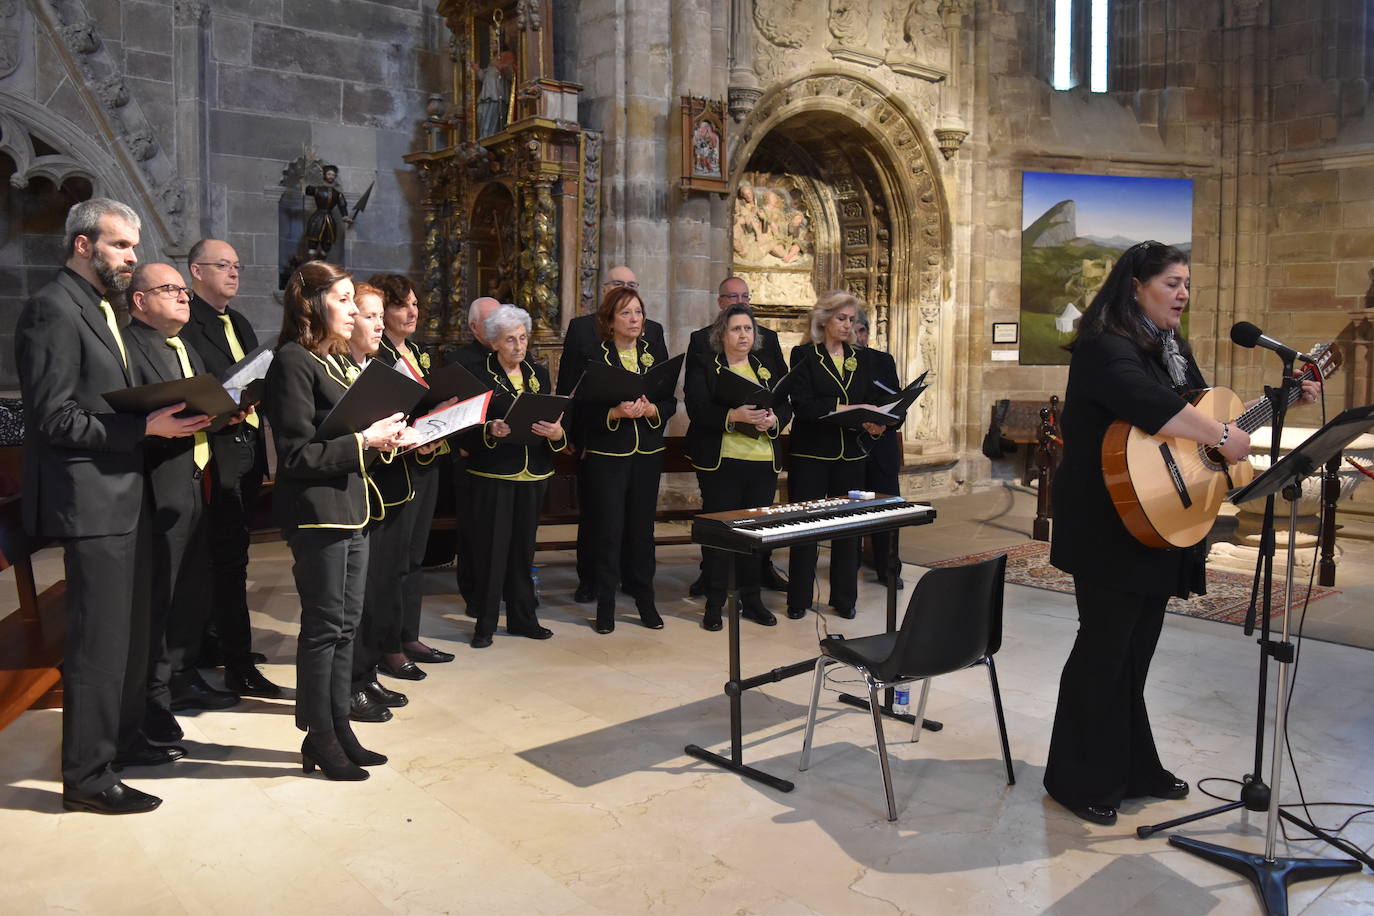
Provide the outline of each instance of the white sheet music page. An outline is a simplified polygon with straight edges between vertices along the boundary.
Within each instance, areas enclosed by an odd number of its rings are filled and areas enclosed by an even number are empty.
[[[488,391],[481,395],[417,418],[412,426],[421,433],[422,439],[413,446],[418,447],[481,424],[484,420],[492,392]]]
[[[275,355],[271,346],[264,344],[258,348],[257,352],[238,365],[231,375],[223,380],[222,385],[231,398],[237,403],[241,401],[243,391],[250,383],[265,377]]]

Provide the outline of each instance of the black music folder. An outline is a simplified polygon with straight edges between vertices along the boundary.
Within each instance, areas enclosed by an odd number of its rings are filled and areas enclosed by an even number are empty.
[[[719,371],[713,391],[713,399],[723,406],[733,408],[749,405],[760,408],[770,408],[774,406],[775,393],[728,368]]]
[[[409,414],[427,390],[424,386],[376,360],[371,360],[318,427],[315,438],[318,442],[361,431],[375,422],[398,412]]]
[[[614,405],[626,401],[633,401],[644,395],[651,401],[664,400],[674,394],[686,354],[684,353],[656,365],[642,375],[626,370],[622,366],[599,363],[589,364],[575,387],[573,396],[584,403],[604,405]]]
[[[427,382],[429,387],[421,399],[417,411],[428,411],[440,403],[455,397],[461,402],[478,396],[490,389],[488,385],[483,384],[475,375],[459,363],[452,363],[429,373]]]
[[[560,418],[565,412],[572,398],[567,396],[526,393],[517,396],[503,419],[511,429],[510,435],[501,441],[512,444],[525,445],[537,444],[544,439],[530,431],[531,425],[537,422],[552,422]]]
[[[187,407],[177,415],[187,417],[197,415],[224,416],[233,414],[240,408],[213,374],[202,374],[188,379],[177,379],[107,392],[102,395],[113,411],[125,413],[147,414],[179,402],[185,402]]]

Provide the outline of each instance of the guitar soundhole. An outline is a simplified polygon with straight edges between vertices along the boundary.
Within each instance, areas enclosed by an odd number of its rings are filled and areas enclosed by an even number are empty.
[[[1209,446],[1202,445],[1198,445],[1198,454],[1205,467],[1210,471],[1217,472],[1226,472],[1228,467],[1227,462],[1216,449]]]

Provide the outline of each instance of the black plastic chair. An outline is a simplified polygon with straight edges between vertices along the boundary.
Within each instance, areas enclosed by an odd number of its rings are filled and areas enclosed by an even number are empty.
[[[939,568],[928,571],[916,584],[899,631],[852,639],[825,638],[820,643],[799,769],[807,770],[825,666],[839,662],[860,671],[867,685],[890,821],[897,818],[880,708],[880,692],[895,685],[923,680],[911,741],[918,741],[931,678],[981,664],[987,666],[1009,784],[1016,784],[993,655],[1000,649],[1006,555],[1002,554],[987,560],[963,566]]]

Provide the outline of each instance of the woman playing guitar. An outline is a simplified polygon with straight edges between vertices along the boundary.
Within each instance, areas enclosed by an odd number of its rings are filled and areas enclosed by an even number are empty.
[[[1114,505],[1103,477],[1102,444],[1109,425],[1119,419],[1148,432],[1207,444],[1232,464],[1250,453],[1250,435],[1234,423],[1215,420],[1188,402],[1182,393],[1207,386],[1186,342],[1175,335],[1190,296],[1189,258],[1181,250],[1151,240],[1130,247],[1120,258],[1082,318],[1074,342],[1062,418],[1063,458],[1054,483],[1051,564],[1073,576],[1080,628],[1063,673],[1044,782],[1048,794],[1083,820],[1109,825],[1116,821],[1116,807],[1126,798],[1183,798],[1190,786],[1162,766],[1156,751],[1142,694],[1169,597],[1205,592],[1205,541],[1187,549],[1162,549],[1146,546],[1129,533]],[[1304,381],[1301,404],[1317,399],[1319,382]]]

